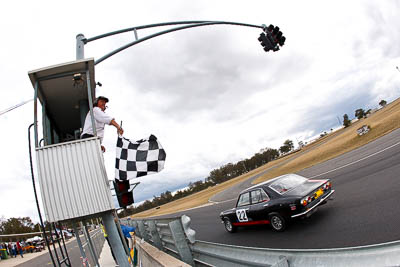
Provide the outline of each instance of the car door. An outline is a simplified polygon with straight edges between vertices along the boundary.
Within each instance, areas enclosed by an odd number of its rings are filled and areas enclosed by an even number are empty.
[[[249,192],[245,192],[240,195],[238,199],[235,211],[236,213],[236,218],[237,222],[241,223],[245,223],[249,221],[248,214],[248,213],[250,206],[250,196]]]
[[[255,221],[259,221],[261,223],[267,223],[266,220],[268,220],[267,214],[268,215],[270,197],[268,195],[263,189],[259,188],[250,192],[250,196],[251,204],[248,214],[248,215],[251,219]]]

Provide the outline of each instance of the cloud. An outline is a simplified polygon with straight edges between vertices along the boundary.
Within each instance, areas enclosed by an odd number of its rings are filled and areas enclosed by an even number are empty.
[[[285,46],[278,52],[264,53],[257,39],[262,30],[253,28],[223,25],[203,27],[166,34],[125,50],[106,60],[96,66],[96,80],[104,85],[96,88],[96,93],[110,98],[108,113],[123,123],[126,137],[135,140],[155,134],[167,150],[167,162],[164,170],[160,174],[139,179],[141,183],[135,190],[135,197],[138,201],[185,186],[190,182],[205,178],[211,170],[229,162],[234,162],[249,157],[264,147],[279,148],[286,139],[305,139],[337,126],[345,113],[352,117],[357,108],[374,108],[382,98],[389,102],[398,97],[400,73],[395,69],[400,59],[397,28],[400,19],[394,11],[400,7],[396,1],[349,1],[293,3],[266,3],[262,1],[243,2],[207,1],[199,2],[169,1],[167,5],[153,0],[139,5],[128,2],[113,6],[101,1],[95,6],[89,3],[72,1],[62,5],[63,13],[58,12],[54,4],[45,2],[41,5],[26,3],[26,8],[21,10],[18,5],[10,2],[5,5],[7,11],[1,19],[4,35],[11,40],[3,43],[5,53],[1,54],[2,110],[33,97],[33,89],[27,76],[29,70],[73,60],[75,56],[75,36],[81,32],[87,37],[129,27],[166,21],[212,18],[220,20],[253,23],[259,25],[263,23],[278,25],[287,38]],[[2,211],[6,217],[29,216],[37,218],[32,189],[27,144],[27,128],[33,121],[33,104],[28,104],[0,117],[2,128],[0,143],[3,152],[0,158],[0,201],[7,203],[18,199],[18,205],[5,205]],[[85,56],[97,59],[109,52],[133,40],[135,34],[129,33],[96,41],[85,46]],[[107,151],[104,156],[109,179],[113,179],[116,135],[114,129],[107,127],[104,141]],[[70,20],[71,14],[85,14],[91,9],[90,20]],[[166,28],[138,31],[140,37]]]
[[[364,42],[370,44],[367,48],[383,53],[383,56],[391,58],[400,56],[400,49],[396,44],[400,43],[400,38],[398,34],[398,29],[396,25],[400,24],[400,19],[395,13],[391,12],[400,8],[400,4],[395,1],[391,1],[386,5],[381,5],[374,3],[367,5],[366,10],[367,15],[370,20],[369,27],[369,35],[368,33],[369,42]]]

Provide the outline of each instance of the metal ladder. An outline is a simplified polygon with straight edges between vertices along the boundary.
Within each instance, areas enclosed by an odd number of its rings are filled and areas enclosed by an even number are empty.
[[[49,241],[46,234],[45,236],[46,242],[49,252],[49,254],[55,267],[64,265],[68,267],[71,267],[71,264],[68,253],[65,243],[64,235],[63,235],[61,226],[59,223],[60,235],[57,230],[56,223],[52,223],[51,225],[50,223],[50,239]],[[53,252],[51,249],[50,241],[52,243],[53,247]],[[56,244],[57,242],[58,246],[59,253],[57,252],[57,248]],[[53,238],[53,237],[53,232],[55,236],[55,238]]]

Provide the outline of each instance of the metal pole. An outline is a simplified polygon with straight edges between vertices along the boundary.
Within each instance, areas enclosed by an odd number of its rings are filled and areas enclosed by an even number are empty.
[[[79,236],[79,232],[76,226],[76,224],[74,224],[73,227],[75,234],[78,245],[79,248],[81,253],[82,259],[82,264],[85,263],[85,264],[88,263],[88,260],[85,252],[83,248],[82,243]],[[89,265],[84,265],[87,266]]]
[[[127,245],[126,240],[124,234],[123,234],[119,220],[117,220],[116,223],[117,228],[120,235],[123,246],[125,250],[125,253],[128,254],[131,261],[132,263],[133,261],[133,260],[130,255],[130,251],[129,242]],[[118,218],[116,213],[114,216],[117,218]]]
[[[76,37],[76,58],[77,60],[82,59],[84,59],[84,43],[83,41],[85,38],[83,34],[78,34]]]
[[[37,118],[37,106],[38,88],[38,81],[35,82],[34,100],[34,132],[35,148],[38,148],[38,135]]]
[[[103,38],[118,34],[124,33],[130,31],[145,29],[156,27],[170,26],[172,25],[193,24],[209,23],[212,22],[222,24],[228,24],[241,26],[245,26],[261,28],[263,29],[265,26],[265,24],[262,24],[261,26],[249,24],[233,22],[215,21],[208,21],[202,20],[204,21],[184,21],[168,22],[160,23],[145,25],[137,26],[120,30],[115,31],[103,34],[93,37],[87,39],[83,39],[84,43],[86,43],[94,41]]]
[[[86,70],[87,85],[88,93],[88,98],[90,114],[92,123],[92,127],[94,136],[97,136],[97,132],[96,130],[94,117],[93,108],[92,94],[91,90],[90,81],[90,77],[89,70]]]
[[[100,267],[96,253],[93,247],[93,244],[91,243],[90,236],[87,230],[86,222],[83,224],[81,221],[81,227],[83,230],[84,235],[91,254],[94,262],[95,262],[96,266]]]
[[[89,111],[89,108],[88,101],[84,100],[80,100],[79,103],[80,116],[81,122],[81,126],[82,130],[83,130],[86,117]]]
[[[118,53],[132,46],[142,42],[158,36],[176,31],[192,28],[197,27],[215,25],[219,24],[220,25],[224,24],[229,25],[243,26],[250,27],[259,28],[263,29],[263,25],[259,26],[257,25],[247,24],[234,22],[212,21],[207,21],[209,22],[204,22],[196,24],[192,24],[184,26],[174,28],[163,31],[153,34],[147,36],[125,45],[109,53],[95,61],[95,65],[96,65],[101,62],[117,53]],[[101,38],[111,35],[109,34],[105,34],[105,35],[96,38]],[[85,39],[86,42],[94,40],[94,38],[90,38],[92,39]],[[129,30],[139,29],[141,27],[136,27]],[[116,34],[121,32],[115,32],[117,33],[113,33],[111,34]]]
[[[116,259],[120,267],[128,267],[130,266],[128,260],[127,255],[126,255],[115,223],[114,220],[113,212],[112,211],[108,211],[102,215],[102,219],[113,251]]]
[[[99,255],[98,257],[97,252],[90,236],[90,233],[88,231],[86,223],[85,222],[84,230],[86,233],[88,240],[88,244],[91,250],[92,250],[95,257],[95,261],[98,267],[99,266],[100,266],[98,261]]]

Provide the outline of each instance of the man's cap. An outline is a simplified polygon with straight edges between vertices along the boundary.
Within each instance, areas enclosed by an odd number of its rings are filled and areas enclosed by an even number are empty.
[[[98,96],[95,100],[93,104],[93,106],[97,106],[98,105],[98,101],[100,100],[104,100],[107,104],[109,101],[110,100],[106,97],[102,96]]]
[[[96,101],[103,100],[105,100],[106,103],[110,101],[109,100],[108,98],[103,96],[100,96],[96,98]]]

